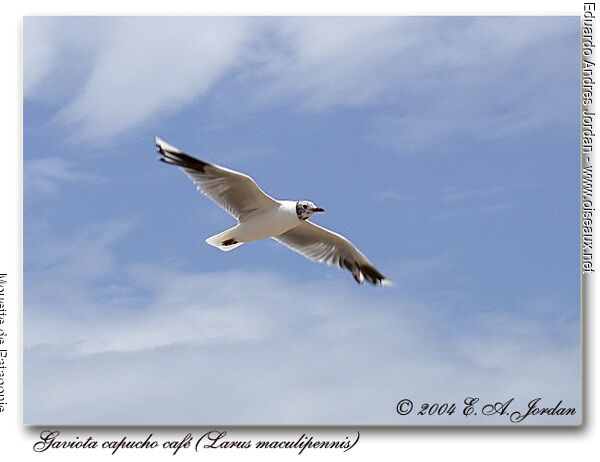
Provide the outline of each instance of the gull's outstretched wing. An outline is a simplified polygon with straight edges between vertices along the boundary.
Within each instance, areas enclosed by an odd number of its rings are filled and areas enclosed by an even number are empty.
[[[178,166],[188,175],[197,186],[197,189],[206,195],[238,220],[242,220],[254,212],[260,212],[279,205],[277,201],[262,191],[252,178],[244,174],[216,165],[205,162],[188,155],[157,137],[155,141],[159,153],[162,154],[161,161]]]
[[[389,285],[390,281],[384,277],[352,243],[342,236],[308,221],[303,221],[300,225],[284,233],[274,237],[274,239],[297,252],[312,260],[338,266],[347,269],[351,272],[358,283],[362,283],[363,278],[374,285]]]

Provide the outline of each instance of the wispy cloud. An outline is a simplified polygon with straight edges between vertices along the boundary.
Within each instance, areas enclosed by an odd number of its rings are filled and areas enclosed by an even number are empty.
[[[51,270],[54,276],[62,280],[80,281],[88,281],[103,277],[115,270],[116,256],[112,246],[123,237],[131,232],[135,225],[135,218],[130,218],[121,220],[110,220],[85,226],[67,234],[52,232],[48,227],[43,234],[43,238],[29,240],[24,257],[24,261],[34,281],[38,278],[44,279],[44,274]],[[59,286],[52,289],[60,291]],[[61,306],[66,307],[71,306],[67,304]]]
[[[25,99],[30,98],[34,95],[39,85],[48,75],[52,69],[52,63],[56,61],[57,57],[57,49],[50,33],[47,22],[43,21],[36,21],[31,18],[27,18],[24,33],[24,40],[27,45],[23,50],[23,67],[25,72],[23,74],[23,95]]]
[[[486,205],[481,208],[478,213],[485,215],[492,215],[494,214],[508,211],[514,208],[514,205],[504,202],[498,202],[492,204]]]
[[[42,195],[55,196],[59,193],[61,183],[68,182],[76,182],[92,184],[100,184],[107,180],[103,177],[94,173],[77,170],[74,163],[62,157],[53,157],[55,156],[28,160],[24,161],[24,183],[25,193],[42,194]]]
[[[516,106],[505,112],[494,112],[499,109],[482,108],[480,102],[467,94],[460,102],[441,94],[433,108],[415,108],[411,114],[381,114],[372,118],[369,129],[364,137],[369,141],[403,156],[422,154],[435,155],[461,154],[470,143],[487,143],[492,141],[515,136],[538,129],[557,120],[552,111],[540,110],[532,111],[524,107]],[[496,101],[487,101],[487,104],[496,105]],[[449,80],[457,80],[450,76]]]
[[[377,199],[384,201],[391,201],[404,202],[409,201],[411,197],[407,194],[404,194],[396,191],[390,190],[380,191],[377,195]]]
[[[478,187],[457,186],[455,185],[445,187],[441,194],[441,200],[445,202],[456,202],[474,199],[484,199],[494,197],[503,196],[516,193],[520,194],[525,190],[531,189],[536,186],[534,183],[528,182],[529,183],[515,184],[501,184]]]
[[[535,130],[556,122],[559,118],[554,108],[567,104],[570,96],[562,84],[559,91],[545,92],[545,88],[570,75],[566,68],[549,78],[530,68],[524,56],[542,47],[546,39],[555,43],[574,31],[566,18],[550,21],[540,18],[487,18],[461,18],[451,27],[447,27],[447,18],[430,21],[429,26],[413,32],[412,45],[397,58],[404,62],[420,62],[418,68],[404,78],[397,79],[396,85],[400,88],[387,111],[381,110],[370,121],[370,128],[364,136],[367,140],[401,155],[460,155],[468,146],[496,141]],[[556,56],[543,54],[540,59],[549,62]],[[532,35],[533,30],[541,32],[539,38]],[[519,85],[513,84],[517,74]]]
[[[413,44],[414,38],[409,32],[415,28],[404,18],[381,17],[359,18],[354,17],[330,18],[289,18],[277,23],[273,30],[283,45],[264,48],[253,55],[246,72],[248,80],[253,80],[258,89],[261,100],[288,101],[303,109],[317,111],[336,106],[352,106],[369,104],[392,86],[397,76],[394,72],[390,73],[389,61]]]
[[[105,138],[129,130],[148,118],[176,113],[202,95],[236,64],[243,41],[247,38],[249,22],[241,18],[168,18],[131,18],[113,18],[94,25],[103,27],[103,36],[95,43],[89,45],[95,58],[88,77],[78,95],[58,112],[55,121],[65,124],[75,124],[79,140],[93,138]]]
[[[443,188],[440,194],[440,200],[445,208],[434,216],[438,219],[443,219],[454,218],[475,213],[482,216],[489,215],[493,215],[511,210],[515,207],[514,201],[527,190],[531,190],[536,187],[536,183],[526,182],[528,183],[514,184],[494,185],[474,187],[453,185]]]

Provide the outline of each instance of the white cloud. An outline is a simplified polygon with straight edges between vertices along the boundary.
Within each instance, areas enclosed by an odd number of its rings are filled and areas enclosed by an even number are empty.
[[[131,129],[150,117],[176,113],[203,94],[234,66],[239,56],[242,44],[248,35],[248,21],[241,18],[205,18],[200,22],[196,18],[175,17],[171,18],[116,18],[106,22],[103,38],[92,45],[96,51],[96,58],[88,78],[79,94],[57,114],[57,121],[68,124],[78,124],[81,138],[105,138]]]

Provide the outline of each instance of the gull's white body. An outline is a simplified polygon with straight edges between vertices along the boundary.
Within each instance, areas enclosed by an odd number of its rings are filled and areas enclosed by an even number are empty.
[[[206,239],[207,243],[225,251],[231,250],[246,242],[265,239],[280,235],[301,224],[301,222],[296,213],[296,201],[276,201],[273,207],[255,214],[250,215],[235,226],[216,235]],[[222,242],[233,238],[237,243],[226,246],[222,245]]]
[[[246,242],[271,238],[312,260],[338,266],[351,272],[357,282],[362,283],[364,279],[375,285],[386,285],[390,283],[350,241],[343,236],[313,223],[308,220],[313,213],[324,211],[309,201],[279,201],[266,194],[248,175],[194,158],[156,137],[155,143],[161,156],[160,161],[180,167],[196,185],[197,189],[209,197],[239,221],[235,226],[207,239],[207,243],[224,251],[230,251]]]

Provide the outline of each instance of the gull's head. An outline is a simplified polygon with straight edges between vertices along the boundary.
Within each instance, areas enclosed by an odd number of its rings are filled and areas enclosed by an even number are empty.
[[[316,206],[313,202],[309,201],[298,201],[296,204],[296,211],[297,215],[300,220],[305,220],[317,212],[324,212],[324,209]]]

